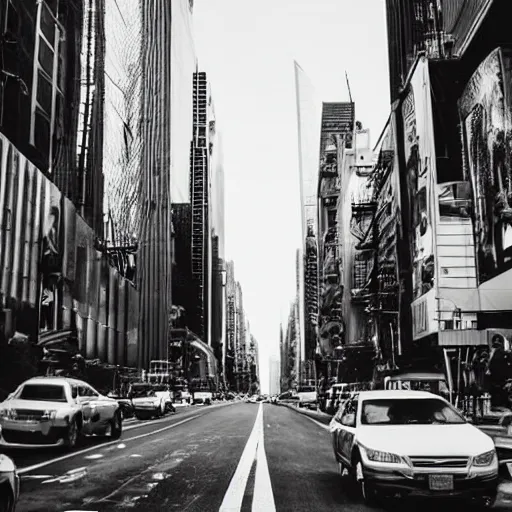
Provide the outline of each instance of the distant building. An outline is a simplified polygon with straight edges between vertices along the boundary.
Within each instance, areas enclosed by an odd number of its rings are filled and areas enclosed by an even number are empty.
[[[269,362],[269,394],[272,395],[279,394],[281,389],[280,378],[281,378],[280,363],[279,358],[275,357],[270,357]]]

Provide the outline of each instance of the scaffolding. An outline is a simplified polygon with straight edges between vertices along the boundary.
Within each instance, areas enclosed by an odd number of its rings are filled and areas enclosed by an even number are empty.
[[[191,145],[191,191],[192,213],[191,253],[192,263],[192,276],[195,286],[197,308],[195,317],[196,321],[194,327],[200,337],[204,340],[207,326],[206,310],[207,306],[208,252],[208,165],[207,117],[208,97],[206,73],[202,72],[195,72],[193,86],[193,139]]]

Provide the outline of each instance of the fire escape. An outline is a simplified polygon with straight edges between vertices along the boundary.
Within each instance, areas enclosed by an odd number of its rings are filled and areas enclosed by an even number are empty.
[[[333,142],[326,145],[320,167],[320,191],[323,214],[326,221],[322,243],[322,264],[320,290],[321,288],[319,325],[319,334],[323,351],[329,353],[340,343],[340,337],[343,332],[342,311],[341,307],[342,291],[340,268],[340,245],[338,232],[337,211],[337,205],[340,192],[340,183],[338,174],[337,145]]]
[[[372,190],[368,188],[357,195],[353,195],[351,202],[352,204],[352,214],[350,228],[351,234],[359,241],[355,247],[356,251],[354,258],[351,296],[353,304],[369,305],[372,295],[371,285],[375,262],[376,237],[374,231],[375,226],[374,222],[374,218],[377,208],[377,204]]]
[[[194,76],[193,93],[193,127],[194,131],[191,149],[191,186],[192,220],[191,250],[192,264],[192,275],[195,285],[197,310],[196,319],[197,324],[194,328],[200,337],[204,340],[205,326],[205,280],[207,273],[207,243],[207,224],[208,190],[207,175],[208,155],[207,132],[207,87],[206,74],[195,72]]]
[[[382,149],[379,158],[377,165],[371,178],[373,192],[377,207],[373,223],[373,232],[377,248],[375,255],[375,268],[371,287],[373,291],[372,299],[365,311],[371,314],[376,324],[380,351],[384,361],[394,360],[396,340],[399,335],[399,311],[400,289],[397,249],[397,216],[396,193],[393,189],[393,183],[390,177],[393,169],[394,151]]]

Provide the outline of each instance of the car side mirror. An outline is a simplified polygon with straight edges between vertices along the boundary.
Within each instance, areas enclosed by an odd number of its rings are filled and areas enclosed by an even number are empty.
[[[342,419],[341,423],[346,426],[351,427],[355,427],[356,425],[356,419],[355,414],[351,413],[347,414],[345,414],[342,418]]]

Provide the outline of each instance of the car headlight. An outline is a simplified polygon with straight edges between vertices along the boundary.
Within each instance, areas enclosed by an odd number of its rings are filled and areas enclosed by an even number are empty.
[[[42,414],[41,420],[46,421],[50,420],[54,420],[56,417],[57,411],[55,410],[46,410],[43,415]]]
[[[395,454],[366,448],[366,453],[370,461],[377,462],[397,464],[402,464],[402,458]]]
[[[475,457],[474,456],[473,464],[476,466],[488,466],[492,464],[496,455],[496,451],[495,450],[491,450]]]
[[[7,408],[3,409],[0,409],[0,418],[9,419],[9,420],[13,420],[17,418],[17,413],[15,409]]]

